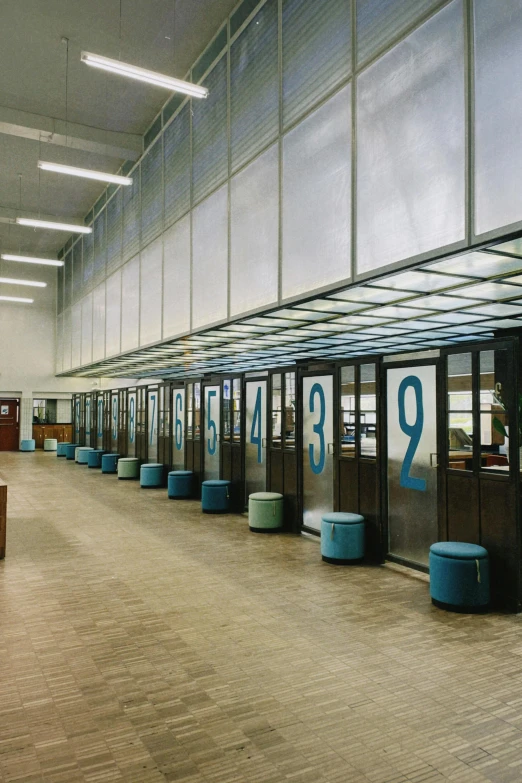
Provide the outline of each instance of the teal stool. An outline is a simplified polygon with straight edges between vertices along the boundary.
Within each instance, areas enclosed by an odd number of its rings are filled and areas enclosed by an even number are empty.
[[[66,453],[65,448],[67,445],[71,445],[70,442],[59,442],[57,445],[57,449],[56,451],[57,457],[66,457]]]
[[[184,499],[191,498],[193,493],[193,472],[186,470],[177,470],[168,472],[168,498],[173,499]]]
[[[250,531],[261,533],[272,533],[280,531],[283,525],[283,495],[279,493],[269,492],[258,492],[250,495],[248,504],[249,524]]]
[[[25,439],[21,441],[20,446],[20,451],[25,452],[34,452],[35,450],[35,440],[33,439]]]
[[[88,454],[94,450],[92,447],[80,447],[76,449],[76,463],[82,465],[87,465],[88,461]]]
[[[321,525],[321,550],[322,560],[329,563],[341,565],[350,564],[359,561],[364,557],[365,547],[365,532],[364,517],[359,514],[342,512],[332,512],[323,515]]]
[[[201,497],[202,511],[205,513],[225,513],[229,511],[230,507],[230,486],[231,482],[227,480],[207,480],[202,483],[202,499]]]
[[[140,486],[143,488],[157,488],[163,486],[163,478],[164,466],[159,463],[146,463],[141,465],[140,472]]]
[[[111,453],[103,454],[101,460],[101,472],[104,474],[117,474],[117,466],[119,458],[119,454]]]
[[[79,446],[79,444],[73,443],[65,445],[65,455],[67,460],[74,460],[75,458],[75,454],[76,450]]]
[[[465,613],[474,613],[488,611],[490,600],[489,556],[485,548],[478,545],[460,542],[437,542],[430,547],[429,561],[430,575],[430,594],[432,602],[437,607],[451,611]]]
[[[117,468],[118,478],[120,480],[131,480],[138,479],[139,475],[139,458],[127,457],[118,460]]]
[[[87,457],[87,464],[88,468],[100,468],[101,466],[102,455],[104,454],[104,449],[93,449],[92,451],[88,452]]]

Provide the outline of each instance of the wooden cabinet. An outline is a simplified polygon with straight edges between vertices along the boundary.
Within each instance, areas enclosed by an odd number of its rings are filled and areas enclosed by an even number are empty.
[[[72,424],[58,424],[37,425],[33,425],[33,436],[36,448],[44,449],[44,440],[47,438],[54,438],[58,440],[58,442],[72,442]]]

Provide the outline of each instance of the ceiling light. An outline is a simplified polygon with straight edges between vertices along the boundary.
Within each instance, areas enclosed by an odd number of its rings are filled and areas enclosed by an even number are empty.
[[[8,278],[0,277],[0,283],[29,286],[36,287],[40,287],[42,288],[47,286],[46,282],[41,282],[26,280]]]
[[[133,179],[125,176],[115,175],[99,171],[81,168],[44,161],[38,161],[38,168],[47,171],[64,174],[110,183],[126,186],[132,185]]]
[[[32,303],[35,301],[32,299],[15,297],[5,296],[0,296],[0,300],[2,301],[6,301],[22,303]]]
[[[144,69],[112,59],[84,51],[81,54],[81,60],[88,65],[123,76],[145,82],[157,86],[162,87],[174,92],[180,92],[196,98],[208,98],[208,89],[204,87],[200,86],[149,70]]]
[[[71,233],[89,234],[92,233],[92,228],[83,226],[76,224],[71,224],[26,218],[17,217],[15,222],[19,225],[48,229],[61,230]]]
[[[1,259],[8,261],[12,261],[33,264],[37,264],[56,267],[60,267],[64,266],[64,261],[46,259],[35,257],[29,257],[25,256],[15,255],[5,253],[1,255]]]

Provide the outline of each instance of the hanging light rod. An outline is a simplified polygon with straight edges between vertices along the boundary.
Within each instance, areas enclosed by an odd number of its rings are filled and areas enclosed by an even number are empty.
[[[0,277],[0,284],[6,284],[21,285],[26,286],[43,288],[47,286],[46,282],[42,282],[27,280],[17,279]]]
[[[179,92],[197,98],[208,98],[208,92],[207,88],[152,71],[144,69],[112,59],[88,52],[83,51],[81,54],[81,61],[93,67],[112,72],[116,74],[148,83],[157,86],[162,87],[174,92]]]
[[[58,230],[66,231],[72,233],[88,234],[92,233],[92,228],[83,226],[76,224],[71,224],[26,218],[16,217],[16,224],[38,228]]]
[[[126,186],[132,185],[132,178],[116,175],[94,170],[86,169],[44,161],[38,161],[38,168],[42,170],[94,180]]]
[[[35,257],[30,257],[5,253],[0,256],[2,260],[17,262],[50,266],[56,267],[60,267],[64,266],[64,262],[59,260],[46,259]]]
[[[4,296],[0,296],[0,301],[4,301],[33,304],[34,300],[33,299],[16,297]]]

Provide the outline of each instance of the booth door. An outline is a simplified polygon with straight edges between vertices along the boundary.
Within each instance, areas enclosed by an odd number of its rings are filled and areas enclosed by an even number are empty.
[[[320,532],[322,515],[334,510],[334,468],[333,463],[334,445],[333,422],[333,375],[312,375],[303,377],[302,384],[303,425],[302,430],[303,443],[302,447],[303,507],[302,524],[305,529],[316,532]]]
[[[220,479],[220,450],[218,447],[220,440],[220,385],[216,385],[203,386],[204,398],[204,403],[203,442],[204,464],[204,480]]]
[[[158,462],[158,388],[148,389],[147,398],[147,457],[149,462]]]
[[[246,395],[245,428],[246,437],[245,450],[245,466],[246,498],[247,502],[250,494],[257,492],[266,491],[267,481],[267,380],[262,380],[246,381]]]
[[[104,415],[104,404],[103,395],[99,394],[97,398],[96,409],[96,449],[103,449],[104,445],[103,441]]]
[[[74,443],[79,444],[80,442],[80,396],[76,395],[73,399],[74,399]]]
[[[85,436],[84,441],[86,446],[91,447],[91,436],[92,414],[92,400],[91,395],[86,395],[85,400]]]
[[[118,452],[118,421],[119,415],[118,392],[113,392],[111,395],[111,440],[110,444],[111,448],[111,452],[116,453]]]
[[[127,455],[130,457],[135,457],[136,453],[136,391],[128,393],[127,410]]]
[[[436,363],[424,363],[420,365],[412,365],[387,369],[387,488],[389,555],[398,560],[427,567],[429,557],[429,547],[438,539],[438,491],[437,406]]]
[[[172,409],[173,413],[172,424],[172,470],[185,470],[185,387],[173,388],[172,399]]]

